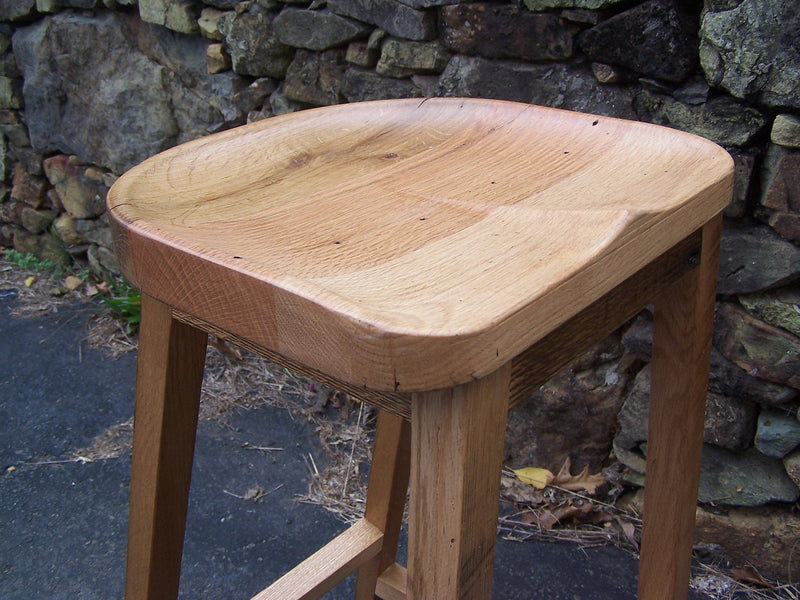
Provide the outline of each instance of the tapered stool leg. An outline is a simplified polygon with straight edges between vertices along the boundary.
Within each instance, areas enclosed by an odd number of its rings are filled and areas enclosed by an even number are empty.
[[[383,541],[380,553],[358,569],[355,600],[374,600],[378,576],[394,564],[405,505],[409,480],[410,424],[402,418],[381,410],[378,415],[365,514],[365,518],[383,532]]]
[[[651,390],[646,471],[645,500],[639,583],[639,600],[674,600],[687,598],[703,436],[704,415],[713,323],[721,221],[719,216],[704,227],[699,267],[692,269],[656,299],[655,308]]]
[[[409,518],[408,600],[427,600],[484,599],[490,598],[496,540],[500,482],[511,370],[509,363],[485,378],[450,389],[417,394],[412,396],[412,437]]]
[[[173,319],[169,307],[143,294],[138,360],[134,424],[126,585],[126,600],[172,600],[177,597],[186,515],[207,336],[201,331]]]

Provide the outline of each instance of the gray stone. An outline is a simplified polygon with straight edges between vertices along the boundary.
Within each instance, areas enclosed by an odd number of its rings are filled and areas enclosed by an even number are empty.
[[[761,379],[752,375],[726,358],[721,352],[712,347],[708,389],[712,392],[734,398],[743,402],[753,402],[763,406],[780,405],[793,400],[800,394],[796,389]]]
[[[56,218],[53,224],[53,231],[65,244],[78,245],[87,243],[87,240],[77,233],[75,229],[75,219],[64,212]]]
[[[600,20],[600,15],[599,11],[584,9],[565,9],[560,12],[560,16],[564,19],[576,23],[592,25],[596,25]]]
[[[800,338],[800,292],[784,288],[777,291],[748,295],[739,295],[739,302],[749,311],[765,322],[785,330]]]
[[[22,226],[31,233],[38,234],[47,230],[56,217],[56,212],[49,210],[37,210],[25,205],[22,210],[21,216]]]
[[[218,9],[227,10],[234,9],[237,5],[241,4],[242,0],[203,0],[203,3]]]
[[[246,81],[230,73],[209,76],[205,70],[206,42],[199,36],[184,36],[159,27],[146,24],[133,15],[107,12],[92,16],[62,12],[17,30],[13,38],[14,53],[25,75],[23,91],[31,141],[36,151],[43,153],[61,152],[78,155],[82,160],[120,173],[153,154],[179,142],[203,135],[244,119],[230,102],[234,93],[246,85]],[[104,48],[104,52],[86,52],[86,48]]]
[[[104,213],[106,195],[108,190],[101,179],[87,177],[84,168],[70,163],[69,158],[63,155],[58,155],[44,160],[44,168],[47,178],[57,191],[61,202],[65,210],[73,217],[77,219],[84,219],[96,217]]]
[[[794,483],[800,488],[800,450],[797,450],[784,457],[783,462],[787,474]]]
[[[2,76],[0,76],[0,108],[5,109],[19,109],[23,108],[23,101],[21,81],[19,79]]]
[[[233,98],[233,101],[239,111],[243,113],[249,113],[262,107],[269,97],[277,88],[277,82],[269,78],[259,78],[252,83],[246,88],[236,93]]]
[[[649,76],[672,82],[681,82],[694,72],[697,61],[696,19],[680,7],[676,0],[648,0],[648,1],[616,15],[581,33],[578,39],[579,45],[591,60],[625,67],[638,75]]]
[[[36,4],[35,0],[0,0],[0,21],[11,21],[20,20],[25,18],[32,14]]]
[[[710,89],[709,85],[703,77],[698,75],[689,79],[682,85],[671,92],[673,97],[677,100],[686,104],[695,105],[699,105],[708,101]]]
[[[425,97],[432,97],[436,95],[436,90],[438,89],[439,79],[436,75],[411,75],[411,82],[421,91],[421,95]]]
[[[769,106],[789,106],[800,109],[800,44],[796,43],[800,28],[800,13],[795,0],[744,0],[737,5],[706,11],[702,17],[700,31],[700,62],[710,84],[724,88],[737,97],[751,99]]]
[[[93,9],[101,6],[102,2],[99,0],[36,0],[36,5],[37,11],[42,13],[55,12],[61,9],[66,8]]]
[[[800,495],[800,490],[788,476],[780,460],[767,457],[754,450],[743,453],[736,453],[706,445],[703,449],[700,484],[698,497],[701,502],[737,506],[756,506],[771,502],[794,502]]]
[[[720,294],[749,293],[764,290],[788,283],[800,278],[800,249],[781,238],[768,227],[755,225],[731,226],[723,230],[721,246],[720,266],[717,290]]]
[[[506,61],[492,61],[478,57],[454,55],[440,78],[436,95],[443,96],[497,98],[623,118],[636,118],[633,110],[630,91],[622,86],[605,86],[599,83],[587,67],[559,64],[535,64]]]
[[[286,71],[294,56],[294,48],[282,43],[275,33],[272,25],[274,17],[258,5],[254,5],[249,11],[241,14],[229,12],[219,21],[219,28],[224,37],[226,46],[231,56],[234,73],[259,77],[266,76],[281,79],[286,75]]]
[[[73,221],[76,233],[88,241],[104,248],[112,249],[113,245],[113,240],[106,217],[96,219],[81,219]]]
[[[206,51],[207,65],[207,72],[210,74],[214,74],[224,72],[230,70],[232,64],[230,56],[222,43],[208,44]]]
[[[222,41],[223,37],[219,29],[220,20],[224,17],[226,13],[220,10],[214,8],[206,7],[201,12],[198,22],[198,27],[202,35],[208,39],[215,41]]]
[[[5,136],[0,135],[0,182],[4,182],[7,178],[9,173],[9,164],[8,147]]]
[[[373,71],[351,66],[346,68],[342,92],[348,102],[354,102],[383,99],[417,97],[423,96],[420,88],[408,79],[400,80],[381,76]]]
[[[616,67],[602,63],[593,62],[591,65],[592,72],[599,82],[604,84],[615,83],[619,83],[625,79],[624,74]]]
[[[366,42],[360,41],[350,42],[348,46],[345,58],[346,61],[352,64],[363,67],[373,67],[376,65],[380,55],[376,49],[371,49]]]
[[[532,11],[543,11],[557,8],[598,9],[608,8],[625,2],[627,0],[524,0],[525,6]]]
[[[776,117],[771,132],[771,141],[775,144],[791,148],[800,148],[800,118],[796,116],[787,114],[781,114]]]
[[[21,73],[16,63],[13,53],[10,52],[0,57],[0,75],[12,78],[21,78]]]
[[[765,209],[755,215],[761,218],[774,230],[782,237],[796,244],[800,245],[800,214],[782,212],[780,211],[769,211]],[[759,214],[762,212],[766,214]]]
[[[286,8],[273,20],[273,28],[279,40],[283,43],[294,47],[317,51],[321,51],[340,46],[358,38],[367,37],[372,28],[366,24],[334,14],[327,10],[310,10],[291,8]]]
[[[762,409],[758,418],[755,440],[755,446],[762,454],[775,458],[783,458],[800,445],[800,424],[793,414],[786,411],[787,410],[771,409]]]
[[[725,357],[752,375],[766,380],[800,389],[800,338],[761,321],[737,305],[726,303],[718,305],[716,314],[714,334],[714,345]]]
[[[421,9],[455,4],[468,0],[398,0],[403,4],[415,9]]]
[[[0,54],[3,54],[7,52],[11,46],[11,37],[13,30],[9,25],[5,24],[0,24]]]
[[[746,146],[766,124],[766,119],[762,113],[755,109],[744,105],[728,97],[717,97],[702,105],[688,105],[667,96],[643,90],[635,96],[634,107],[642,120],[669,126],[703,136],[719,144],[727,146]]]
[[[417,10],[396,0],[383,0],[379,2],[372,0],[328,0],[328,8],[334,13],[353,18],[379,27],[391,35],[401,38],[418,41],[430,40],[436,37],[436,16],[434,11]]]
[[[573,28],[555,14],[537,14],[515,6],[500,6],[481,3],[444,6],[441,11],[441,40],[448,48],[457,53],[482,56],[486,58],[520,58],[526,60],[562,60],[572,56],[573,46],[572,42]]]
[[[311,105],[289,99],[283,92],[284,86],[282,82],[277,89],[270,95],[269,101],[270,109],[273,115],[277,115],[289,113],[309,107]]]
[[[710,391],[707,396],[704,430],[704,442],[733,450],[744,450],[751,444],[756,422],[756,405],[752,402],[738,400]],[[619,428],[614,441],[615,448],[635,452],[647,442],[650,388],[650,365],[646,365],[636,376],[632,387],[618,415]],[[631,466],[642,464],[634,462]]]
[[[69,264],[69,257],[66,252],[60,239],[52,233],[46,233],[35,235],[23,229],[13,229],[13,243],[14,249],[23,254],[30,253],[43,260],[50,260],[56,263],[64,265]]]
[[[770,145],[767,152],[762,170],[762,195],[760,201],[762,205],[768,208],[784,212],[800,212],[800,152],[788,150],[782,146]]]
[[[430,73],[441,73],[445,68],[451,55],[438,41],[432,42],[419,42],[391,39],[384,41],[382,48],[381,56],[376,66],[377,73],[384,76],[399,78],[409,77],[413,74]]]
[[[724,216],[738,219],[744,217],[747,211],[748,202],[753,174],[757,156],[756,151],[742,151],[734,148],[730,153],[734,161],[734,185],[731,201],[724,211]]]
[[[286,97],[292,100],[316,106],[321,106],[341,103],[344,99],[342,89],[345,67],[345,49],[335,49],[317,53],[305,50],[297,50],[294,60],[287,70],[283,90]]]
[[[348,102],[362,102],[366,100],[382,100],[390,98],[417,98],[422,96],[422,90],[409,79],[396,79],[381,76],[374,72],[356,67],[347,67],[344,77],[343,93]]]
[[[0,109],[0,132],[6,136],[10,144],[17,148],[29,147],[30,143],[27,126],[21,117],[21,113],[17,111],[13,110]]]
[[[156,24],[181,33],[191,34],[200,31],[197,22],[201,9],[199,4],[193,0],[138,0],[140,18],[146,22]]]
[[[92,244],[87,251],[87,258],[90,269],[94,274],[103,279],[108,279],[112,276],[120,276],[120,271],[116,258],[112,250],[104,247]]]
[[[14,167],[11,192],[11,199],[17,202],[24,203],[35,209],[42,208],[45,199],[46,182],[43,178],[30,174],[23,168],[21,164],[17,163]]]

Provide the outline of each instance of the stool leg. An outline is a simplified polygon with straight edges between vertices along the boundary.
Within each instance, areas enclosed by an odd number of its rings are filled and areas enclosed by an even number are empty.
[[[205,333],[173,319],[169,307],[143,294],[138,359],[132,459],[126,583],[125,600],[175,599],[177,595],[201,384],[207,339]]]
[[[489,599],[491,592],[499,498],[499,491],[508,403],[510,363],[483,379],[445,390],[415,394],[412,399],[411,481],[409,515],[408,600]]]
[[[644,515],[639,580],[639,600],[675,600],[687,597],[689,580],[702,447],[705,405],[714,311],[721,219],[716,218],[704,227],[700,263],[656,299],[655,310]]]
[[[409,478],[410,424],[402,418],[381,410],[378,415],[365,514],[366,519],[384,533],[381,551],[376,557],[360,567],[358,571],[355,600],[373,600],[378,577],[389,567],[394,564],[405,505]]]

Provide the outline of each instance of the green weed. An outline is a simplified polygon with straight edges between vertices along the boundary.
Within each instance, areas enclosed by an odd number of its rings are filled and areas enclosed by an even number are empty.
[[[126,333],[131,334],[138,330],[141,317],[141,293],[129,283],[125,280],[117,281],[111,283],[111,294],[102,299],[112,312],[117,313],[122,318],[126,325]]]

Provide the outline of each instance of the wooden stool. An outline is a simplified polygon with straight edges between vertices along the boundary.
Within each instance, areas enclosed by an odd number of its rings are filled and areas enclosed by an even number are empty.
[[[280,116],[184,144],[149,159],[119,179],[107,197],[121,271],[143,292],[134,436],[126,592],[127,600],[175,598],[177,593],[199,398],[207,333],[220,334],[250,350],[381,408],[365,518],[254,598],[316,598],[358,568],[357,598],[437,600],[490,597],[506,412],[574,358],[656,299],[645,514],[638,597],[671,599],[687,596],[699,469],[721,219],[731,194],[732,160],[722,149],[702,138],[657,126],[513,103],[470,99],[414,99],[341,105]],[[410,475],[408,570],[394,559]]]

